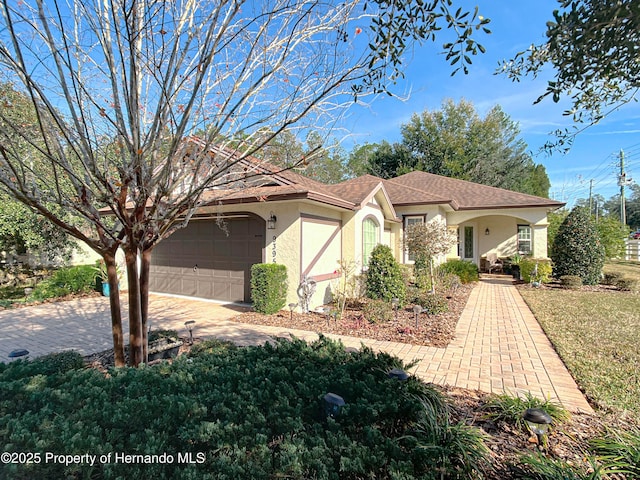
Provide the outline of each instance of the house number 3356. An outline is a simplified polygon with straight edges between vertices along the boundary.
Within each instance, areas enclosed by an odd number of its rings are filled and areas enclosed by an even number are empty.
[[[275,263],[276,263],[276,236],[273,236],[272,243],[272,262]]]

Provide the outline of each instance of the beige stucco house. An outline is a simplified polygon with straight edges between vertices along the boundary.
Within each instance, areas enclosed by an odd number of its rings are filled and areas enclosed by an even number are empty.
[[[317,286],[310,306],[321,305],[330,299],[331,287],[338,280],[339,261],[354,261],[364,269],[371,251],[378,242],[389,246],[400,263],[411,263],[402,247],[403,230],[412,223],[439,220],[458,233],[459,242],[446,257],[467,259],[479,265],[487,254],[495,253],[500,257],[507,257],[519,252],[538,258],[547,258],[547,212],[563,206],[560,202],[422,172],[414,172],[389,180],[367,175],[335,185],[323,184],[292,171],[282,171],[249,158],[242,161],[245,169],[255,173],[250,185],[224,189],[213,188],[205,193],[201,206],[187,227],[177,231],[153,250],[150,287],[152,292],[198,297],[229,302],[250,302],[250,267],[255,263],[274,262],[286,265],[289,279],[288,302],[298,303],[297,290],[302,279],[313,279]]]

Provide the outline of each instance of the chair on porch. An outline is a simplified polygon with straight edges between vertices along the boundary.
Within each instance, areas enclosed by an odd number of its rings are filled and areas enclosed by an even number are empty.
[[[489,274],[496,272],[503,273],[503,263],[498,257],[496,253],[490,253],[486,255],[487,265],[487,270]]]

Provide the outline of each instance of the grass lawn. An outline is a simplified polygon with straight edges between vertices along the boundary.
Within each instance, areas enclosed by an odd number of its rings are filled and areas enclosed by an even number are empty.
[[[600,410],[617,414],[628,413],[631,418],[640,418],[640,295],[627,292],[610,291],[566,290],[558,288],[545,288],[541,289],[521,288],[521,293],[570,371],[591,402]],[[614,265],[608,264],[604,272],[617,271],[632,276],[640,277],[640,265],[632,262],[621,262]]]

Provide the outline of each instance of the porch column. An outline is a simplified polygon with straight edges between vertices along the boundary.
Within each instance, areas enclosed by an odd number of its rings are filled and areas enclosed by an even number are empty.
[[[547,224],[541,225],[532,225],[532,253],[534,258],[548,258],[547,231]]]
[[[445,256],[445,261],[450,258],[455,259],[460,259],[459,249],[460,243],[460,238],[459,225],[455,224],[447,224],[447,228],[450,233],[457,236],[458,240],[456,244],[452,246],[450,250]]]

